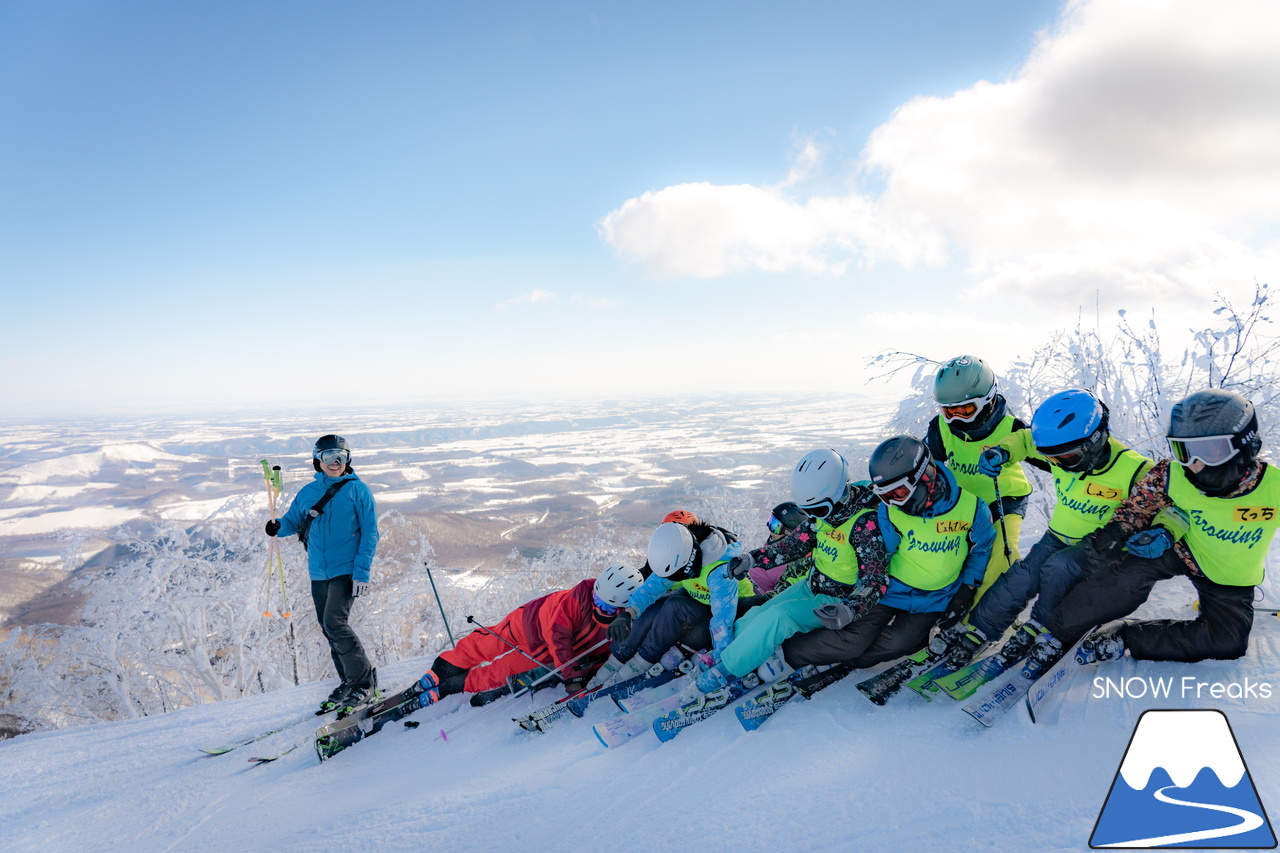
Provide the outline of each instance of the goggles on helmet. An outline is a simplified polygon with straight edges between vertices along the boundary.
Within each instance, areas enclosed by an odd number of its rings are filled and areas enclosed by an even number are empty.
[[[771,514],[767,522],[767,527],[770,533],[775,536],[783,534],[788,528],[784,523],[775,516]]]
[[[613,616],[617,614],[621,608],[618,606],[610,604],[602,600],[599,595],[593,592],[593,601],[595,609],[600,612],[603,616]]]
[[[955,422],[969,423],[975,420],[988,403],[994,398],[995,390],[994,386],[986,395],[965,400],[950,404],[941,404],[940,408],[944,418],[948,423]]]
[[[1078,446],[1055,454],[1045,454],[1045,458],[1063,468],[1070,468],[1079,464],[1085,457],[1087,450],[1084,444]]]
[[[337,463],[346,464],[350,461],[350,452],[347,450],[334,448],[321,451],[316,456],[320,461],[322,465],[329,465]]]
[[[812,506],[801,506],[800,509],[808,515],[817,519],[823,519],[830,515],[834,508],[834,502],[830,499],[823,499],[821,502]]]
[[[1199,437],[1179,438],[1169,437],[1168,442],[1174,457],[1181,465],[1188,466],[1197,460],[1210,467],[1222,465],[1241,452],[1235,435],[1220,435]]]

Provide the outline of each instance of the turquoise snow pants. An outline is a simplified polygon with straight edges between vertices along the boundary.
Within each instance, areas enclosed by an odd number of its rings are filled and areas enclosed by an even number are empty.
[[[752,671],[769,658],[783,641],[796,634],[815,630],[822,626],[813,610],[826,604],[840,603],[841,599],[827,595],[816,595],[811,592],[807,579],[801,579],[763,605],[751,609],[734,624],[734,640],[722,651],[721,662],[733,676],[741,677]]]

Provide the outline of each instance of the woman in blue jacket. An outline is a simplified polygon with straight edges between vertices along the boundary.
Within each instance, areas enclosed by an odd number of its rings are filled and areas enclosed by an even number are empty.
[[[374,499],[368,487],[357,477],[350,464],[351,452],[344,437],[330,434],[318,438],[313,449],[314,480],[301,488],[283,518],[267,522],[266,534],[285,536],[297,534],[307,550],[312,596],[319,622],[330,649],[341,683],[320,706],[322,711],[352,709],[373,700],[377,685],[376,673],[348,620],[353,601],[366,591],[370,578],[370,570],[379,537]]]

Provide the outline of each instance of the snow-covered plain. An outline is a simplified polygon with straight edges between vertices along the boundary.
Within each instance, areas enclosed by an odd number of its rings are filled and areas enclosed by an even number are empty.
[[[944,697],[929,703],[909,693],[880,708],[865,701],[850,678],[805,702],[795,701],[754,733],[744,733],[730,714],[720,714],[663,745],[649,734],[615,750],[601,748],[589,728],[614,710],[607,701],[543,734],[522,732],[510,719],[559,695],[558,688],[477,710],[451,697],[410,717],[422,724],[412,731],[397,723],[321,765],[308,744],[273,764],[254,766],[245,760],[285,746],[311,725],[219,757],[202,757],[195,747],[220,745],[303,713],[332,687],[318,684],[143,719],[20,737],[0,744],[0,825],[6,851],[151,851],[682,850],[1047,851],[1084,849],[1140,713],[1149,708],[1215,708],[1226,712],[1264,806],[1280,807],[1280,619],[1260,616],[1245,660],[1186,664],[1122,661],[1077,671],[1054,725],[1032,724],[1020,707],[986,730]],[[1093,676],[1119,679],[1173,678],[1172,698],[1095,698]],[[1271,685],[1271,698],[1216,699],[1179,692],[1183,677],[1206,683]],[[1191,617],[1186,589],[1170,583],[1142,613]],[[430,666],[428,657],[382,667],[385,686],[403,685]]]

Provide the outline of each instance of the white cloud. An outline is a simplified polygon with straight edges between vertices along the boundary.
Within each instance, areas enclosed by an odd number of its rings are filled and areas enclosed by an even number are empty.
[[[522,305],[536,305],[554,301],[559,297],[556,293],[545,291],[540,289],[536,289],[528,293],[499,303],[494,307],[498,310],[505,310],[510,307]]]
[[[684,184],[646,193],[605,216],[599,231],[624,259],[641,263],[657,275],[711,277],[742,270],[835,273],[888,260],[906,266],[960,261],[979,282],[969,293],[976,298],[1032,296],[1075,306],[1082,292],[1114,299],[1201,299],[1210,291],[1266,279],[1280,252],[1273,236],[1280,216],[1280,5],[1271,0],[1084,0],[1068,3],[1057,27],[1044,35],[1017,75],[1003,83],[980,82],[949,97],[920,97],[901,106],[867,141],[860,166],[884,181],[880,193],[795,196],[793,185],[820,159],[816,148],[802,150],[790,177],[778,186]]]

